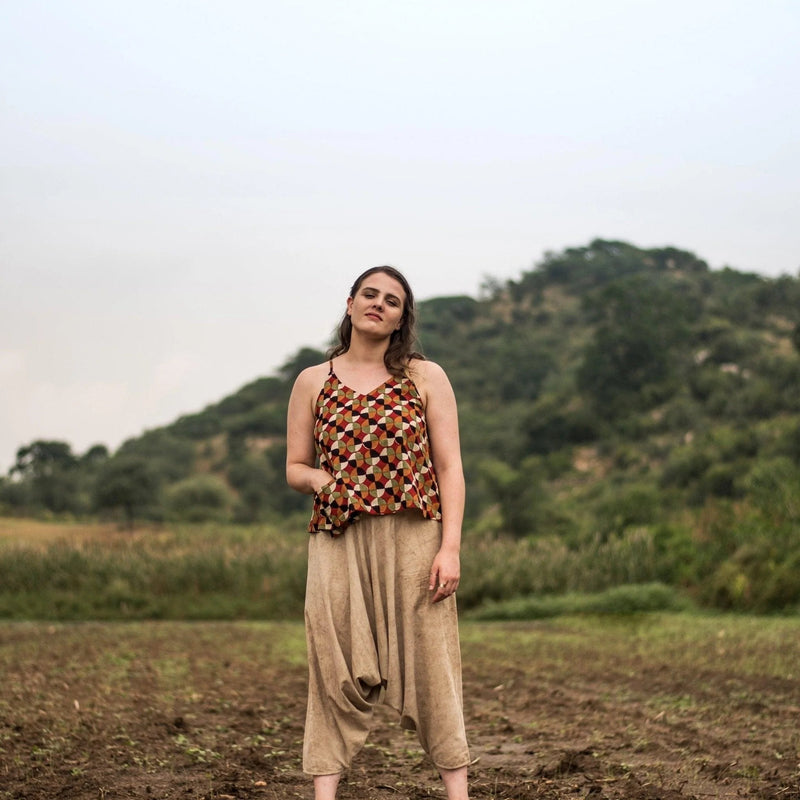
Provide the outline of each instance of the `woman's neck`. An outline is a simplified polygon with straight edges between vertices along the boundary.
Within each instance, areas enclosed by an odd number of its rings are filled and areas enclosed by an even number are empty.
[[[388,342],[384,340],[378,340],[372,341],[363,339],[354,335],[351,339],[350,345],[347,351],[340,356],[345,362],[352,366],[365,368],[372,367],[376,368],[381,367],[385,364],[384,359],[385,354],[388,348]]]

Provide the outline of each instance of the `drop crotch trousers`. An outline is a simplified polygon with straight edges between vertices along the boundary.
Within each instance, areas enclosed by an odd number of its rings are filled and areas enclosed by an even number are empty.
[[[463,718],[461,664],[456,601],[454,595],[434,605],[428,585],[430,568],[441,542],[441,523],[423,518],[418,511],[405,511],[391,515],[363,515],[338,536],[322,533],[310,535],[305,614],[309,669],[308,701],[303,751],[303,769],[314,775],[338,773],[347,768],[365,742],[371,726],[375,706],[381,701],[398,711],[403,728],[416,730],[422,747],[439,769],[457,769],[470,763]]]

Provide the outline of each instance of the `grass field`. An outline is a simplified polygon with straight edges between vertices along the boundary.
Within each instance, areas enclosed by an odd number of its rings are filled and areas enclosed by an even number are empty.
[[[563,617],[546,622],[462,623],[465,710],[474,763],[471,773],[473,799],[520,800],[587,797],[632,800],[676,800],[680,798],[749,798],[788,800],[800,798],[800,626],[799,620],[675,614],[645,614],[621,617]],[[0,796],[4,800],[149,798],[205,800],[311,798],[311,787],[300,768],[306,673],[303,630],[300,622],[1,622],[0,627]],[[418,800],[444,797],[438,780],[413,735],[400,730],[391,712],[380,708],[370,740],[345,777],[340,793],[343,800]]]
[[[206,526],[202,525],[142,526],[131,532],[100,523],[57,523],[32,520],[0,518],[0,618],[53,620],[220,619],[265,619],[302,618],[307,536],[299,523],[284,531],[271,526]]]
[[[60,523],[0,518],[0,619],[68,621],[92,620],[258,620],[302,618],[308,541],[304,517],[269,525],[172,525],[143,527],[131,532],[96,523]],[[689,603],[675,588],[658,583],[650,541],[637,535],[595,543],[583,550],[571,549],[559,541],[494,539],[466,531],[458,602],[462,611],[482,618],[529,619],[579,611],[678,610]]]

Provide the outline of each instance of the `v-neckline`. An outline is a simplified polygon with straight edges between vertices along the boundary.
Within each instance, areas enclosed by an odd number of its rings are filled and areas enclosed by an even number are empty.
[[[364,392],[358,390],[342,381],[335,371],[331,369],[330,376],[335,379],[337,383],[346,393],[350,393],[358,397],[367,397],[376,393],[387,386],[395,378],[391,375],[371,390]]]

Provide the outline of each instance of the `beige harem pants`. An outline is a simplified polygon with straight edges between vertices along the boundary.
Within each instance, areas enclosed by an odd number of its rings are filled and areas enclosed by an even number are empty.
[[[309,664],[309,691],[303,754],[303,770],[314,776],[342,772],[367,740],[375,705],[382,701],[399,713],[402,727],[417,731],[421,745],[438,768],[455,769],[469,764],[462,705],[461,665],[456,604],[454,595],[434,605],[428,585],[431,564],[440,546],[441,524],[411,510],[389,516],[364,515],[339,536],[320,533],[310,535],[305,617]]]

